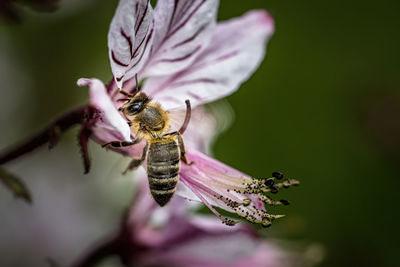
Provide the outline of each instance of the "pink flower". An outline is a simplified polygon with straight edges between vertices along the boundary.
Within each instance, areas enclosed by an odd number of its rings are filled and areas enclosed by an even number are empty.
[[[214,217],[198,215],[189,215],[190,209],[185,201],[180,198],[175,198],[164,208],[158,207],[151,197],[147,183],[142,179],[135,200],[125,224],[125,229],[122,233],[123,238],[128,238],[129,248],[123,256],[123,261],[148,266],[157,266],[161,264],[168,266],[215,267],[243,267],[247,266],[262,267],[276,267],[291,266],[292,259],[289,254],[274,244],[261,239],[254,230],[244,224],[231,227],[224,226]]]
[[[214,207],[218,207],[236,214],[254,223],[260,223],[265,226],[269,226],[273,220],[282,216],[266,213],[265,204],[274,205],[289,204],[286,200],[274,201],[264,193],[276,193],[280,188],[299,183],[294,180],[287,179],[277,184],[276,180],[282,178],[282,174],[276,173],[270,178],[256,179],[240,172],[204,154],[191,145],[199,136],[210,133],[207,124],[200,123],[205,114],[200,105],[221,98],[234,92],[256,69],[264,57],[267,42],[274,30],[273,19],[263,10],[251,11],[241,17],[217,24],[216,17],[218,0],[160,0],[153,11],[149,0],[121,0],[111,24],[108,39],[111,66],[115,81],[106,87],[98,79],[80,79],[77,85],[90,87],[90,102],[97,110],[86,125],[93,139],[102,145],[114,141],[130,141],[135,139],[139,133],[131,130],[126,121],[118,110],[121,106],[119,99],[126,98],[117,87],[129,93],[134,93],[136,83],[133,77],[137,74],[141,79],[141,90],[155,102],[161,103],[162,110],[166,110],[170,121],[171,131],[178,130],[183,121],[186,106],[184,100],[189,99],[193,109],[193,117],[184,136],[187,158],[195,164],[189,165],[181,163],[179,173],[180,181],[177,186],[177,194],[189,199],[201,201],[226,225],[235,225],[235,221],[222,216]],[[135,145],[120,148],[110,147],[114,151],[137,158],[141,156],[147,138],[145,140]]]

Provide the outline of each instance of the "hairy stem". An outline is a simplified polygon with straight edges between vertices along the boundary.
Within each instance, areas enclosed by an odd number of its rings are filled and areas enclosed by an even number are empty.
[[[71,127],[77,124],[81,124],[84,119],[85,111],[88,106],[82,106],[71,110],[63,114],[63,115],[56,119],[45,128],[41,131],[35,135],[29,138],[23,142],[5,150],[0,153],[0,165],[4,164],[28,153],[41,146],[46,143],[49,143],[49,148],[54,147],[61,133],[62,133]]]

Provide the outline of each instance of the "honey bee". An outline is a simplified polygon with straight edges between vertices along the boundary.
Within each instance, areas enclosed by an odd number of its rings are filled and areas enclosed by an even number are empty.
[[[146,144],[143,150],[141,158],[134,158],[128,166],[125,172],[136,169],[147,159],[147,172],[150,190],[155,201],[161,206],[166,205],[175,193],[177,184],[179,180],[180,160],[189,165],[193,163],[188,161],[185,155],[185,148],[182,136],[189,122],[191,112],[189,100],[186,100],[187,109],[185,119],[183,124],[179,131],[170,132],[168,112],[163,109],[159,104],[152,101],[145,93],[141,92],[137,88],[135,94],[130,94],[122,90],[119,92],[128,97],[120,100],[125,102],[119,109],[123,114],[132,130],[136,135],[136,139],[130,142],[124,141],[112,141],[102,146],[122,147],[131,146],[139,143],[145,138]]]

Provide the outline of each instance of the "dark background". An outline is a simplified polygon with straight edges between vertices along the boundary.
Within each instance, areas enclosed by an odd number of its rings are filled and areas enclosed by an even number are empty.
[[[400,128],[400,68],[399,1],[359,1],[303,1],[261,0],[255,1],[221,0],[218,19],[223,20],[238,16],[248,10],[260,8],[268,10],[275,18],[276,32],[269,44],[267,56],[258,71],[234,94],[227,98],[233,107],[236,117],[231,128],[220,136],[214,150],[217,158],[256,177],[265,177],[277,169],[301,181],[301,187],[283,192],[284,196],[292,201],[292,206],[277,210],[288,215],[265,232],[267,237],[289,240],[287,246],[300,251],[322,266],[395,266],[398,261],[399,220]],[[107,51],[107,31],[118,1],[61,1],[61,7],[53,13],[36,13],[24,8],[24,18],[21,24],[0,24],[0,47],[1,131],[0,148],[6,147],[34,133],[64,110],[87,102],[87,89],[76,87],[76,80],[81,77],[97,77],[107,82],[111,77]],[[91,244],[114,228],[122,210],[130,201],[131,183],[123,179],[107,179],[108,172],[118,172],[118,156],[106,153],[93,144],[93,173],[84,177],[73,130],[53,152],[44,150],[7,165],[8,169],[22,177],[30,187],[35,198],[33,208],[25,205],[0,188],[0,215],[1,219],[0,240],[0,261],[13,266],[41,262],[48,254],[62,262],[69,262]],[[78,195],[71,200],[71,194]]]

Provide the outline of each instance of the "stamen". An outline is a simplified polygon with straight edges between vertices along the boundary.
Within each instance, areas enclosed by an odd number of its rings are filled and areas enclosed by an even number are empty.
[[[216,198],[216,202],[221,202],[234,210],[237,215],[244,218],[250,222],[258,224],[262,224],[264,227],[268,227],[271,223],[272,220],[283,217],[285,215],[273,215],[266,212],[258,209],[254,206],[249,206],[252,200],[248,199],[244,199],[241,204],[237,201],[233,195],[229,194],[230,197],[224,196],[222,194],[218,194],[214,189],[212,191],[214,195],[211,195],[211,193],[200,187],[199,189],[204,193],[212,197]],[[192,182],[195,184],[198,182],[194,181]],[[258,216],[259,218],[255,217]]]
[[[239,222],[225,217],[221,215],[218,211],[214,209],[210,203],[202,196],[200,192],[197,191],[190,183],[194,181],[189,182],[184,179],[181,179],[181,180],[185,185],[189,187],[190,191],[191,189],[195,195],[212,211],[222,222],[223,223],[229,226],[233,226]]]
[[[269,178],[265,180],[265,185],[268,187],[273,186],[275,182],[276,181],[272,178]]]
[[[237,215],[245,219],[250,222],[257,224],[262,224],[262,218],[258,219],[253,215],[249,213],[250,212],[240,208],[238,208],[234,210]]]
[[[263,218],[262,222],[262,226],[265,228],[267,228],[271,226],[272,225],[271,220],[270,222],[267,218]]]
[[[244,205],[242,206],[247,206],[251,204],[251,200],[249,199],[244,199],[242,204]]]
[[[284,176],[281,172],[277,171],[276,171],[272,173],[272,177],[273,177],[279,180],[283,178]]]
[[[272,174],[276,177],[258,179],[252,178],[243,178],[233,177],[228,174],[223,174],[211,168],[200,168],[194,165],[192,170],[195,171],[197,175],[186,178],[190,184],[198,190],[198,194],[202,194],[209,199],[213,199],[218,205],[228,207],[239,216],[253,223],[261,224],[265,227],[269,227],[273,220],[284,217],[284,215],[269,214],[265,209],[264,205],[269,205],[273,206],[282,205],[290,205],[289,201],[285,199],[275,200],[264,194],[265,192],[272,193],[277,193],[282,188],[286,188],[295,185],[299,185],[298,181],[291,179],[286,179],[279,183],[275,182],[284,175]],[[218,212],[218,216],[225,224],[228,219],[222,216]],[[243,195],[253,195],[258,199],[243,198]],[[210,203],[204,203],[208,206]]]
[[[291,203],[288,200],[282,199],[279,201],[274,200],[267,196],[262,194],[258,194],[257,197],[263,202],[268,205],[274,206],[283,205],[288,205]]]

